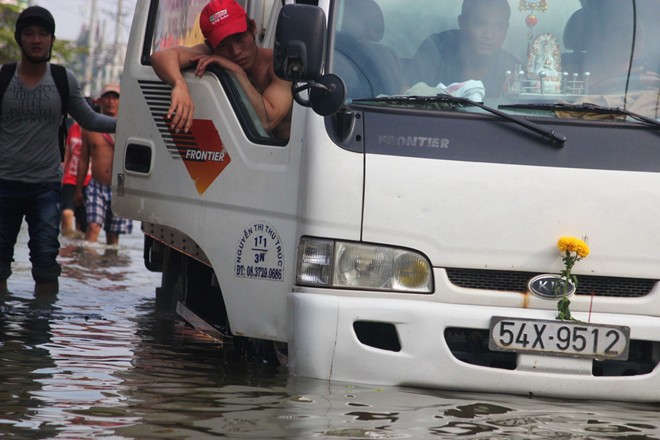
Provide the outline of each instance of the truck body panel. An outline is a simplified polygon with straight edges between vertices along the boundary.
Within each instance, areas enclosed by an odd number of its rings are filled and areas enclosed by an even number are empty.
[[[658,401],[660,347],[660,240],[655,219],[660,217],[660,74],[660,51],[651,43],[660,31],[653,21],[660,13],[660,0],[636,0],[508,2],[505,36],[496,56],[517,63],[491,77],[442,83],[425,75],[424,64],[436,54],[419,57],[430,40],[443,52],[451,42],[466,45],[456,21],[467,27],[461,0],[401,2],[388,0],[287,1],[249,0],[241,3],[257,21],[259,45],[274,49],[275,69],[308,62],[322,50],[322,73],[312,78],[295,77],[291,130],[287,140],[273,138],[261,124],[235,75],[214,66],[201,77],[183,72],[196,107],[191,133],[172,132],[166,118],[172,88],[158,78],[148,59],[153,50],[202,41],[196,21],[204,2],[138,2],[124,70],[113,180],[113,211],[143,222],[146,266],[164,273],[158,294],[188,322],[219,338],[272,342],[292,375],[343,381],[578,398]],[[323,38],[298,38],[294,16],[316,18],[324,16]],[[588,244],[588,255],[581,255],[567,274],[567,254],[557,247],[561,237]],[[583,33],[596,23],[615,27],[618,40],[606,43],[613,57],[605,65],[598,51],[609,35]],[[616,48],[628,62],[624,75],[604,73],[614,66]],[[321,108],[345,92],[338,110],[322,117]],[[559,320],[562,304],[571,309],[573,319]],[[487,33],[502,34],[502,24],[486,24]],[[461,64],[447,51],[442,62]],[[494,51],[485,42],[481,52]]]

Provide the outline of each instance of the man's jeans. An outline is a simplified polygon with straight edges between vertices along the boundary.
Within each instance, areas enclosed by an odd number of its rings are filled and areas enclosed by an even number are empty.
[[[61,272],[61,268],[56,259],[59,251],[59,238],[61,215],[61,183],[57,182],[37,184],[0,180],[0,280],[6,280],[11,274],[11,264],[14,254],[14,249],[23,219],[24,217],[28,225],[30,258],[32,265],[32,275],[34,280],[38,282],[47,282],[57,280]]]

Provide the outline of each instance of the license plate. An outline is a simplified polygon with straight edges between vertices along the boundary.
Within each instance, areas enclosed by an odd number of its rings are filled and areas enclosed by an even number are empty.
[[[489,345],[490,350],[508,351],[605,359],[627,360],[629,350],[630,328],[626,326],[616,326],[557,320],[537,320],[501,317],[491,317]]]

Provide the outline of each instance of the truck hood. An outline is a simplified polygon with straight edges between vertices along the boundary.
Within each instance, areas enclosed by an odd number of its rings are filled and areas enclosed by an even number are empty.
[[[484,116],[433,116],[405,115],[376,111],[364,113],[365,173],[365,206],[362,232],[364,240],[413,248],[427,255],[435,267],[447,267],[542,272],[560,272],[563,266],[556,242],[563,236],[586,237],[592,253],[575,267],[574,273],[645,278],[660,277],[660,238],[658,222],[660,218],[660,140],[658,131],[638,124],[566,123],[555,128],[562,131],[568,138],[564,148],[555,148],[546,141],[507,122]]]

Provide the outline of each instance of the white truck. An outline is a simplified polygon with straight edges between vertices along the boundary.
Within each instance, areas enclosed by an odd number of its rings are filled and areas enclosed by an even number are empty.
[[[197,109],[191,132],[172,132],[166,120],[171,89],[154,74],[149,57],[156,49],[201,41],[197,18],[206,1],[142,0],[137,3],[124,70],[112,184],[114,212],[143,222],[146,267],[163,273],[156,302],[173,307],[186,322],[223,340],[241,337],[275,344],[291,375],[339,381],[593,399],[660,401],[660,99],[659,0],[512,0],[506,1],[452,0],[245,0],[245,9],[260,24],[259,43],[274,49],[276,73],[291,82],[295,98],[289,140],[274,139],[262,126],[234,76],[215,68],[200,77],[184,72]],[[568,273],[557,243],[561,237],[577,237],[590,248]],[[572,319],[557,319],[566,286]],[[483,15],[473,9],[497,5],[504,9]]]

